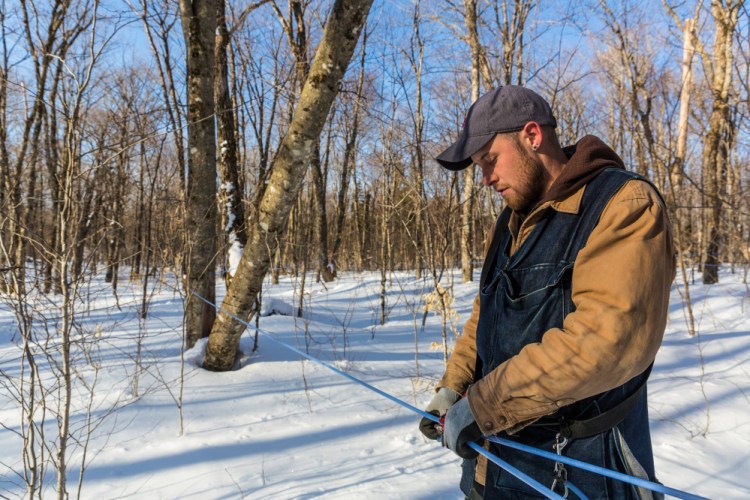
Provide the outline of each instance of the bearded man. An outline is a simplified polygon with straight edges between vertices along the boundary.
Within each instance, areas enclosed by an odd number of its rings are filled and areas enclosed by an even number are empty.
[[[649,180],[626,170],[620,157],[596,136],[585,136],[573,146],[562,148],[555,133],[556,120],[548,103],[534,91],[520,86],[502,86],[480,97],[470,108],[458,140],[436,158],[443,167],[455,171],[478,164],[484,184],[499,193],[507,206],[499,217],[487,252],[472,313],[455,345],[444,374],[426,411],[445,418],[443,427],[423,418],[419,429],[432,440],[441,436],[445,445],[464,459],[461,487],[467,498],[541,498],[534,490],[473,451],[467,443],[482,442],[482,436],[495,435],[550,451],[554,449],[571,458],[656,481],[649,429],[646,383],[666,326],[670,286],[676,272],[672,233],[663,199]],[[555,470],[555,462],[484,441],[485,447],[533,478],[563,493],[567,479],[591,498],[649,498],[651,492],[580,469]]]

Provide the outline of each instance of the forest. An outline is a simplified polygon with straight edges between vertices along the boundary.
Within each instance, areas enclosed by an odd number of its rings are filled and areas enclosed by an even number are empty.
[[[103,271],[116,293],[119,279],[158,279],[167,269],[183,275],[184,287],[212,299],[217,274],[232,281],[244,252],[256,273],[244,272],[229,310],[247,319],[256,307],[264,274],[314,272],[314,280],[331,281],[340,270],[413,269],[438,279],[445,269],[460,265],[465,282],[481,260],[484,241],[501,207],[501,201],[482,188],[471,169],[460,175],[442,171],[431,158],[457,134],[469,104],[485,90],[504,84],[525,84],[545,96],[554,108],[563,145],[593,133],[612,146],[631,169],[648,176],[662,189],[672,216],[683,278],[698,268],[705,283],[717,282],[720,262],[747,267],[749,260],[748,119],[750,60],[747,7],[741,2],[591,2],[582,14],[578,2],[552,4],[530,1],[398,2],[341,4],[340,9],[360,9],[349,17],[336,17],[339,4],[309,1],[229,3],[218,0],[175,3],[77,1],[4,3],[1,17],[3,42],[0,82],[0,229],[2,233],[3,287],[21,295],[33,290],[66,295],[84,277]],[[186,308],[188,345],[210,333],[214,317],[210,307],[189,299]],[[355,39],[335,30],[363,32]]]
[[[70,391],[76,368],[69,360],[78,338],[77,311],[93,278],[101,275],[115,298],[126,282],[143,290],[139,316],[149,316],[148,291],[156,282],[181,291],[185,349],[208,337],[203,368],[227,372],[236,362],[241,335],[263,307],[263,282],[295,277],[301,311],[305,288],[335,282],[342,273],[380,273],[380,321],[387,321],[386,295],[394,272],[407,270],[430,283],[435,308],[442,310],[444,352],[453,296],[452,269],[460,269],[460,283],[471,282],[482,263],[484,245],[503,206],[501,198],[482,186],[473,167],[457,174],[440,168],[433,158],[457,137],[469,105],[487,90],[503,85],[525,85],[543,95],[552,104],[563,146],[592,133],[617,150],[629,169],[645,175],[659,187],[667,204],[675,235],[683,312],[692,336],[697,330],[690,292],[697,278],[705,285],[719,283],[721,265],[747,278],[750,256],[750,10],[743,0],[594,0],[547,2],[532,0],[227,0],[6,0],[0,3],[0,285],[3,303],[17,318],[25,376],[33,387],[35,357],[41,353],[39,304],[54,304],[62,322],[53,328],[59,338],[61,390]],[[217,286],[228,291],[216,313]],[[64,444],[56,467],[64,469]]]

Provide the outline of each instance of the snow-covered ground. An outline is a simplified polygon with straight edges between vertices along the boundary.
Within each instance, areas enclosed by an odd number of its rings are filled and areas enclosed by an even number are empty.
[[[178,410],[181,367],[181,297],[165,283],[153,290],[147,319],[139,322],[140,284],[121,283],[118,303],[102,282],[97,280],[82,290],[83,307],[78,314],[82,327],[74,336],[86,350],[76,349],[72,431],[78,442],[70,445],[68,488],[74,498],[85,444],[85,471],[80,498],[347,498],[459,499],[459,458],[422,437],[417,428],[418,417],[406,409],[294,353],[262,334],[259,352],[252,353],[253,335],[243,335],[241,369],[226,373],[212,373],[199,368],[203,342],[184,354],[183,435]],[[651,423],[658,475],[666,485],[714,498],[750,498],[750,294],[740,274],[723,269],[719,286],[691,285],[691,294],[699,336],[689,338],[679,289],[673,288],[670,323],[649,384]],[[430,311],[422,327],[425,295],[431,291],[431,279],[417,281],[407,273],[394,274],[388,287],[386,324],[380,325],[379,274],[349,274],[325,286],[308,282],[302,319],[289,315],[298,304],[298,284],[292,277],[266,289],[261,329],[419,408],[425,405],[443,368],[442,351],[432,348],[441,338],[441,317]],[[16,400],[21,372],[19,338],[7,296],[0,301],[0,498],[16,498],[24,495],[20,410]],[[457,273],[452,289],[460,325],[468,317],[476,284],[461,284]],[[60,311],[41,301],[34,314],[44,314],[51,333]],[[45,438],[53,439],[57,428],[53,416],[55,393],[49,395]],[[40,373],[45,387],[54,387],[51,366],[40,358]],[[55,496],[52,470],[43,497]],[[415,331],[419,355],[415,360]]]

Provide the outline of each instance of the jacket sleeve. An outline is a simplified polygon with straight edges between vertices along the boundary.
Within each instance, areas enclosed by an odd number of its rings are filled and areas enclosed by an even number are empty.
[[[675,270],[675,260],[671,229],[664,205],[658,195],[648,183],[635,180],[629,182],[610,200],[588,240],[577,256],[572,276],[572,299],[576,309],[565,317],[562,328],[551,329],[544,333],[541,342],[528,345],[471,387],[468,394],[470,407],[480,427],[486,435],[506,430],[512,433],[561,407],[619,386],[645,370],[654,359],[661,342],[667,319],[669,293]]]
[[[464,325],[461,336],[457,339],[450,356],[443,376],[435,388],[436,392],[442,387],[448,387],[462,395],[474,381],[477,360],[476,339],[476,331],[478,323],[480,308],[480,298],[478,292],[474,299],[470,317]],[[485,243],[484,251],[485,259],[492,243],[492,234]]]
[[[476,330],[478,322],[480,305],[479,294],[477,294],[474,300],[471,315],[463,327],[462,334],[458,337],[448,361],[444,375],[434,390],[437,390],[442,387],[447,387],[462,395],[466,390],[474,381],[475,370],[477,357],[476,342]]]

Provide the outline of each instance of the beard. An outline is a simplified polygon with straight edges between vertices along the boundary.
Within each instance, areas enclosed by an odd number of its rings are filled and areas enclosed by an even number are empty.
[[[539,158],[534,158],[521,146],[520,142],[515,142],[517,150],[520,156],[518,168],[518,185],[514,187],[512,194],[505,199],[508,206],[513,210],[527,215],[545,195],[548,179],[548,174]]]

